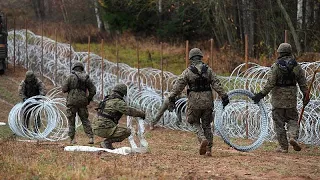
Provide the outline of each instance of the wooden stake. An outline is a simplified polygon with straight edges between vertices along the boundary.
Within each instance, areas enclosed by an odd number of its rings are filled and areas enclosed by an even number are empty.
[[[102,38],[101,43],[101,73],[102,71],[101,76],[101,98],[103,101],[104,95],[104,82],[103,84],[104,76],[104,55],[103,50],[104,52],[103,43],[104,45],[104,41]]]
[[[164,87],[162,86],[164,86],[163,82],[164,84],[163,69],[163,45],[161,41],[160,43],[160,53],[161,67],[161,96],[163,101],[164,97],[164,93],[163,91]]]
[[[117,35],[116,44],[116,61],[117,67],[116,71],[117,77],[117,83],[119,83],[119,52],[118,41],[118,37]]]
[[[43,71],[43,48],[44,50],[43,43],[43,21],[41,21],[41,76],[42,82],[44,80]]]
[[[138,83],[139,91],[141,91],[141,86],[140,71],[140,66],[139,51],[139,44],[137,41],[137,55],[138,69]]]
[[[208,63],[210,67],[211,65],[212,70],[213,68],[213,42],[214,44],[212,37],[210,40],[210,62]]]
[[[14,67],[13,66],[14,70],[15,73],[15,68],[16,62],[15,64],[16,59],[16,55],[15,57],[16,53],[15,54],[16,50],[15,51],[16,44],[16,34],[15,30],[16,26],[15,28],[16,25],[15,18],[14,16],[13,23],[14,32],[13,43],[13,65]]]
[[[54,54],[55,64],[54,67],[55,65],[54,78],[55,86],[57,86],[57,29],[55,29],[55,53]]]
[[[26,67],[27,71],[29,68],[29,63],[28,60],[29,62],[28,57],[28,32],[27,34],[28,29],[27,25],[27,21],[25,18],[25,38],[26,36],[25,43],[25,53]]]
[[[71,64],[72,58],[71,59],[72,54],[72,47],[71,43],[72,45],[71,36],[70,34],[69,47],[69,70],[71,74],[72,68],[72,62]]]
[[[186,53],[185,60],[186,68],[188,68],[189,56],[189,42],[190,41],[186,40],[186,51],[185,55]]]
[[[312,77],[312,79],[307,92],[306,97],[302,97],[305,98],[310,98],[310,94],[312,87],[312,85],[315,79],[316,74],[320,71],[320,69],[316,69],[318,70],[314,71],[314,73]],[[302,119],[305,108],[305,106],[304,104],[301,110],[298,122],[298,124],[299,126]]]
[[[249,69],[248,68],[248,36],[249,35],[245,34],[245,64],[246,62],[245,66],[245,70]],[[249,137],[248,132],[249,131],[248,126],[248,122],[246,118],[245,120],[246,136],[247,139]],[[246,89],[248,89],[248,84],[246,80]],[[245,107],[248,108],[248,106]]]
[[[91,38],[92,37],[88,36],[88,52],[87,67],[87,72],[90,76],[90,50]]]
[[[285,38],[284,36],[284,42],[287,43],[288,41],[287,36],[288,30],[285,30],[285,36],[284,34]]]

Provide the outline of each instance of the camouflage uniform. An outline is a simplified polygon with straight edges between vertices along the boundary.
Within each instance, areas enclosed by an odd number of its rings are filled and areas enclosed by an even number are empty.
[[[111,95],[106,97],[105,105],[104,109],[98,110],[98,116],[94,121],[92,126],[94,134],[100,137],[107,138],[101,143],[101,147],[110,149],[114,149],[112,143],[116,142],[120,142],[130,136],[131,132],[129,128],[123,127],[118,125],[118,123],[123,114],[130,116],[145,118],[145,113],[142,111],[134,108],[127,105],[123,98],[127,93],[127,86],[124,84],[119,84],[114,87]]]
[[[153,118],[151,124],[150,129],[153,130],[155,125],[159,122],[165,111],[168,110],[171,112],[175,109],[175,105],[173,105],[173,104],[169,102],[169,98],[165,98],[164,102],[163,103],[159,109],[154,119]],[[177,123],[178,126],[182,121],[181,113],[181,109],[179,109],[175,112],[177,113],[177,117],[178,119],[176,123]],[[177,97],[176,98],[175,102],[176,101],[181,98]]]
[[[74,139],[75,135],[75,121],[76,113],[78,113],[82,123],[85,132],[90,139],[88,143],[93,144],[93,134],[90,121],[88,119],[89,114],[88,113],[87,105],[92,101],[94,96],[96,93],[96,88],[89,76],[84,71],[84,65],[80,62],[76,62],[72,69],[72,73],[68,76],[67,80],[63,83],[62,90],[66,94],[68,91],[67,102],[67,114],[69,126],[69,132],[68,134],[71,140],[71,144],[75,143]],[[89,93],[87,97],[87,95],[87,89]]]
[[[287,133],[285,127],[286,122],[287,124],[288,132],[290,140],[290,144],[293,145],[294,149],[299,151],[302,147],[298,147],[296,140],[299,134],[298,120],[297,103],[297,88],[296,84],[298,83],[299,87],[305,97],[307,90],[307,86],[306,79],[304,71],[294,58],[291,53],[292,52],[291,45],[287,43],[283,43],[279,45],[278,51],[280,55],[276,63],[273,64],[268,74],[268,78],[266,84],[261,91],[252,98],[257,102],[265,96],[271,91],[272,117],[273,117],[274,125],[275,130],[280,147],[278,150],[280,152],[288,152],[288,144]]]
[[[210,125],[213,120],[212,111],[213,113],[213,97],[212,88],[222,97],[224,106],[228,104],[229,100],[227,95],[222,87],[220,82],[216,75],[212,70],[212,69],[205,64],[201,60],[203,56],[201,51],[197,48],[190,49],[189,58],[191,61],[190,67],[183,71],[176,82],[171,93],[168,98],[174,101],[174,98],[180,94],[187,85],[188,85],[187,95],[188,99],[187,108],[187,121],[195,127],[197,136],[200,142],[201,140],[200,153],[201,155],[206,154],[211,156],[211,151],[213,140],[213,136]]]
[[[23,102],[27,100],[29,98],[34,96],[41,95],[45,96],[46,92],[45,87],[41,80],[35,76],[35,74],[31,71],[27,71],[26,73],[25,80],[22,81],[19,86],[19,95],[23,101]],[[31,108],[35,106],[36,105],[30,105],[26,104],[27,109],[23,110],[28,114],[24,114],[25,119],[24,120],[24,125],[27,129],[29,127],[29,123],[31,114],[29,113],[27,113],[29,108]],[[35,117],[37,118],[36,121],[37,126],[34,127],[35,131],[36,130],[41,127],[41,122],[40,117]]]

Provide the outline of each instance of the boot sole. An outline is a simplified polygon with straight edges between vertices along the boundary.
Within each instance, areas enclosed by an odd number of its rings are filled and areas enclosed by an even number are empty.
[[[202,155],[206,154],[206,150],[208,143],[208,141],[207,140],[203,140],[201,143],[199,151],[200,155]]]
[[[290,140],[289,142],[291,146],[292,145],[294,150],[297,151],[301,151],[301,148],[299,144],[294,140]]]

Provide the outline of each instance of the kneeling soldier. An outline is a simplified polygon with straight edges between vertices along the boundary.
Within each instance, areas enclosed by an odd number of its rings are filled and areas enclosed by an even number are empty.
[[[125,101],[123,97],[127,95],[127,86],[124,84],[117,84],[113,89],[111,95],[105,97],[104,102],[104,107],[97,108],[98,114],[98,118],[95,119],[93,123],[93,130],[95,135],[106,139],[100,144],[102,148],[113,149],[112,143],[117,142],[121,142],[125,139],[129,137],[131,134],[130,128],[119,126],[118,123],[123,114],[130,116],[136,117],[140,117],[145,120],[145,113],[142,111],[132,107],[128,106]]]

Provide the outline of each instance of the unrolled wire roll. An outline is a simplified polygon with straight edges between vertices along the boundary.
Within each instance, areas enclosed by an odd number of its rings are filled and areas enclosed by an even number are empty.
[[[41,96],[41,95],[28,98],[25,102],[21,102],[15,105],[11,110],[8,117],[8,123],[11,130],[18,136],[30,139],[43,140],[54,141],[63,140],[67,138],[68,126],[68,122],[67,117],[65,113],[66,106],[65,105],[65,98],[58,97],[60,90],[56,88],[49,92],[48,92],[47,96]],[[26,127],[25,119],[28,114],[30,116],[29,121],[29,128]],[[40,127],[39,129],[36,122],[40,119]],[[80,125],[77,120],[76,127]],[[33,126],[30,125],[33,124]]]

